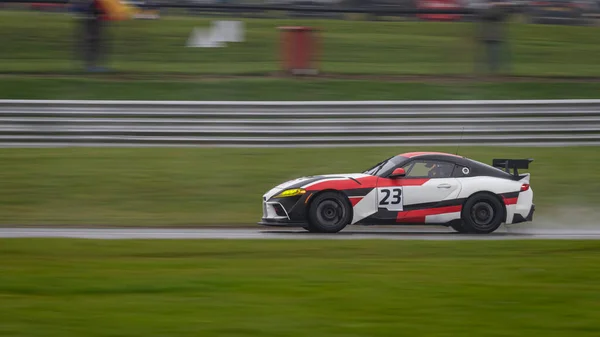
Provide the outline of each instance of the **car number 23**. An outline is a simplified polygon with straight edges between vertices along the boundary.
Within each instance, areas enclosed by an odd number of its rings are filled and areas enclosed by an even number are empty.
[[[403,196],[402,192],[403,192],[401,187],[385,187],[381,188],[378,188],[378,204],[379,208],[383,208],[392,211],[403,211],[403,199],[402,201]]]

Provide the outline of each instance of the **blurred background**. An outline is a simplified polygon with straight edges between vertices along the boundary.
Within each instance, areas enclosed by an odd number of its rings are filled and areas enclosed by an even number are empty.
[[[597,60],[600,6],[597,0],[496,2],[447,0],[433,1],[426,0],[386,1],[382,0],[298,1],[137,1],[129,2],[107,1],[93,2],[81,0],[62,3],[50,2],[11,2],[2,3],[0,72],[4,74],[72,74],[87,70],[109,71],[113,74],[154,76],[164,80],[176,80],[182,76],[195,78],[213,76],[276,76],[286,72],[283,26],[300,26],[318,29],[308,51],[320,73],[336,78],[381,80],[386,76],[399,77],[403,76],[472,77],[494,74],[504,76],[537,77],[584,78],[600,76],[600,67]],[[220,46],[191,45],[195,30],[210,33],[218,21],[237,21],[242,23],[240,40]],[[84,94],[85,88],[71,88],[80,91],[64,93],[68,95]],[[98,24],[89,23],[95,15],[98,19]],[[92,8],[104,7],[94,14]],[[97,64],[89,64],[93,58]]]
[[[600,328],[600,241],[566,240],[577,234],[598,238],[600,184],[600,0],[485,1],[455,0],[208,0],[121,1],[112,0],[36,1],[0,0],[0,337],[139,336],[412,336],[597,336]],[[224,232],[231,237],[259,236],[262,194],[281,182],[307,175],[361,172],[388,157],[408,151],[439,151],[455,153],[489,164],[493,158],[534,158],[529,170],[536,209],[533,222],[502,229],[489,240],[457,240],[451,229],[438,240],[78,240],[83,232],[95,237],[124,226],[120,234],[104,234],[111,239],[143,233],[162,237],[156,226],[181,237],[204,228],[245,228],[241,232]],[[377,238],[439,237],[423,227],[415,230],[386,228]],[[563,240],[511,240],[554,229]],[[43,235],[69,238],[5,238],[23,235],[26,226]],[[572,102],[539,102],[548,99],[597,99]],[[355,103],[363,100],[398,101],[393,103]]]
[[[227,107],[227,101],[484,100],[598,98],[600,94],[600,8],[597,0],[501,1],[430,0],[248,1],[131,1],[107,0],[39,1],[7,0],[0,4],[0,99],[201,101],[223,101],[225,105],[187,108],[165,105],[128,107],[73,102],[68,105],[3,103],[0,143],[8,148],[0,158],[4,173],[3,206],[4,223],[49,224],[94,223],[152,225],[189,224],[253,224],[261,209],[237,190],[242,189],[258,197],[276,183],[309,174],[361,171],[393,153],[423,149],[455,151],[459,143],[463,154],[488,163],[494,157],[533,157],[532,182],[541,208],[561,215],[558,202],[590,210],[587,204],[599,198],[596,166],[599,129],[596,105],[492,108],[440,107],[438,112],[406,107],[412,116],[380,121],[368,114],[389,110],[375,107],[353,110],[360,118],[327,115],[328,109],[289,107]],[[112,148],[127,143],[149,145],[199,145],[209,148],[151,149]],[[311,162],[310,168],[297,163],[281,145],[309,145],[313,149],[294,149],[295,156]],[[577,183],[552,178],[557,165],[571,173]],[[68,149],[17,149],[32,146],[59,145]],[[218,206],[226,199],[236,211],[222,211]],[[473,145],[495,146],[493,152],[486,148],[470,149]],[[562,144],[595,146],[562,148]],[[254,149],[234,148],[250,144]],[[247,118],[236,117],[240,109]],[[334,148],[344,142],[346,149]]]

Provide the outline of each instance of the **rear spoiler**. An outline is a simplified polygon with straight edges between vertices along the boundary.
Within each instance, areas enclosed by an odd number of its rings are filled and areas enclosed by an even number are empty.
[[[493,159],[492,166],[498,168],[504,168],[506,172],[510,174],[510,169],[514,169],[512,174],[516,177],[519,177],[518,169],[528,169],[530,163],[534,160],[530,158],[531,159]]]

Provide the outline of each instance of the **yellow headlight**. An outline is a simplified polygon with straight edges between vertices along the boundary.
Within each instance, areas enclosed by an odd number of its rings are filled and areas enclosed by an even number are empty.
[[[304,194],[307,192],[303,189],[298,188],[296,189],[289,189],[282,192],[275,197],[277,198],[286,197],[290,197]]]

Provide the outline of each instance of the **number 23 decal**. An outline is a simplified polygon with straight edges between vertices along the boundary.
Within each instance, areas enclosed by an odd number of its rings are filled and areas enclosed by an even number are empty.
[[[402,192],[402,188],[396,187],[391,187],[389,188],[379,188],[378,193],[379,207],[384,208],[391,211],[403,211]]]

